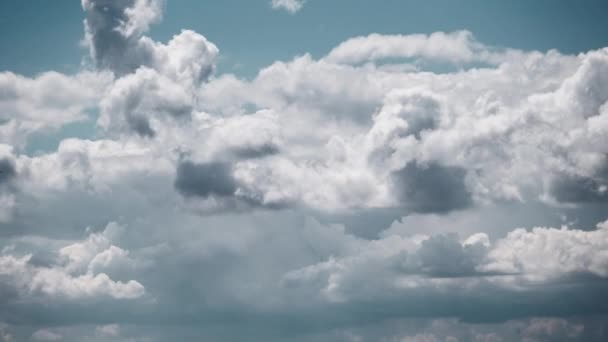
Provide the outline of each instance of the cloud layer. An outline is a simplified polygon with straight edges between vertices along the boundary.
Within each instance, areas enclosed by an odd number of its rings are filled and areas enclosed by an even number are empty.
[[[83,71],[69,76],[52,71],[30,78],[8,72],[0,73],[0,318],[0,340],[190,340],[196,338],[243,340],[299,340],[506,341],[558,339],[597,341],[605,340],[608,266],[608,48],[573,55],[492,47],[481,43],[468,31],[405,35],[367,35],[346,40],[318,59],[306,54],[269,65],[248,81],[233,74],[214,74],[221,50],[199,33],[184,29],[164,44],[146,36],[151,25],[161,20],[164,2],[154,0],[112,1],[84,0],[84,43],[90,52]],[[47,152],[27,153],[36,134],[56,134],[69,124],[95,121],[95,135],[87,138],[64,137]],[[272,7],[297,13],[303,1],[272,1]]]

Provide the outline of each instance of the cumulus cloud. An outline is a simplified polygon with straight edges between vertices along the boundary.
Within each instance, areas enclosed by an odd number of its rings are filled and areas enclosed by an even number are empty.
[[[172,116],[177,118],[189,115],[192,108],[193,98],[178,84],[150,69],[144,67],[129,75],[123,77],[114,84],[107,97],[102,100],[102,115],[99,121],[103,127],[109,130],[116,129],[121,127],[110,127],[113,118],[121,123],[123,119],[130,130],[142,136],[154,137],[155,133],[151,126],[150,121],[154,114]]]
[[[261,158],[279,153],[283,142],[282,133],[282,129],[278,120],[278,115],[271,111],[258,111],[258,112],[246,115],[232,117],[216,121],[209,133],[208,144],[208,153],[215,159],[230,159],[241,160]]]
[[[508,273],[528,273],[551,277],[559,274],[578,273],[588,273],[603,277],[608,277],[608,256],[604,251],[607,242],[608,222],[599,223],[597,230],[589,232],[564,228],[559,229],[551,228],[535,228],[530,232],[520,229],[514,231],[498,242],[494,249],[488,255],[489,262],[480,268],[485,270]]]
[[[155,0],[130,0],[126,1],[82,0],[82,6],[86,13],[85,26],[85,42],[88,46],[92,57],[99,68],[108,68],[120,74],[132,71],[152,58],[150,47],[140,43],[141,35],[148,30],[151,24],[160,20],[162,15],[162,2]]]
[[[388,72],[369,66],[356,67],[335,65],[324,60],[315,61],[305,56],[288,63],[277,63],[265,69],[251,83],[222,77],[205,86],[202,95],[206,103],[218,103],[225,109],[242,101],[242,105],[253,102],[257,107],[270,107],[283,113],[279,119],[285,144],[300,152],[307,148],[300,143],[305,135],[311,150],[326,149],[327,157],[299,154],[306,158],[320,160],[319,166],[330,163],[333,169],[339,166],[360,170],[359,175],[370,173],[376,193],[353,202],[365,206],[374,203],[395,203],[396,194],[389,194],[390,182],[386,182],[386,168],[370,165],[354,151],[370,151],[369,161],[387,163],[389,170],[396,171],[417,159],[421,164],[438,164],[462,170],[466,177],[466,190],[473,198],[522,200],[523,193],[535,192],[543,198],[545,189],[538,189],[539,184],[525,184],[529,179],[523,161],[533,157],[536,165],[549,175],[573,162],[587,163],[585,167],[592,167],[593,159],[602,159],[601,152],[576,152],[581,158],[558,153],[559,144],[547,129],[552,124],[548,109],[537,108],[536,103],[547,98],[546,89],[558,91],[560,86],[586,57],[575,59],[552,52],[545,55],[534,53],[521,56],[522,61],[503,62],[497,69],[476,69],[450,74]],[[526,74],[528,91],[501,88],[511,82],[511,70]],[[489,86],[506,92],[488,92],[477,86],[480,78]],[[332,171],[317,167],[315,171],[327,180]],[[301,127],[311,127],[308,133],[290,128],[294,122]],[[358,111],[368,107],[367,119],[360,119]],[[573,120],[572,130],[583,129],[582,122]],[[222,105],[224,96],[231,99],[231,104]],[[374,106],[381,106],[376,115],[372,116]],[[571,169],[583,170],[581,163]],[[537,91],[539,96],[524,99]],[[309,120],[302,121],[303,112]],[[373,127],[367,126],[373,117]],[[315,101],[306,94],[314,94]],[[522,69],[526,62],[529,70]],[[300,157],[292,154],[292,160]],[[335,206],[334,202],[323,206]],[[445,84],[460,85],[452,87]]]
[[[85,22],[85,36],[84,41],[90,50],[91,56],[99,68],[112,70],[119,75],[131,73],[141,66],[146,66],[156,69],[162,69],[164,74],[168,74],[183,81],[187,78],[198,81],[202,80],[209,75],[213,67],[213,61],[218,52],[217,48],[202,36],[190,30],[184,30],[173,38],[167,45],[158,43],[143,35],[151,25],[161,20],[163,3],[161,0],[132,0],[115,2],[103,0],[82,0],[82,6],[87,15]]]
[[[217,48],[203,37],[192,31],[186,30],[177,35],[166,45],[159,44],[155,45],[153,51],[154,55],[153,62],[144,64],[133,72],[126,74],[115,82],[107,94],[101,101],[101,115],[97,123],[109,134],[120,132],[123,126],[142,136],[153,137],[155,133],[149,121],[156,119],[162,122],[169,118],[177,119],[189,117],[197,100],[196,91],[197,87],[209,77],[214,68],[214,61],[218,52]]]
[[[508,291],[516,288],[522,291],[534,291],[539,284],[549,284],[571,276],[590,275],[604,278],[608,276],[608,264],[605,259],[607,223],[599,223],[596,231],[585,231],[565,228],[535,228],[531,231],[517,229],[491,244],[486,234],[478,233],[461,242],[456,235],[419,236],[403,237],[394,235],[365,243],[355,254],[334,258],[287,273],[283,280],[285,285],[292,288],[315,289],[316,295],[330,302],[352,302],[398,298],[417,306],[413,297],[422,294],[436,296],[439,301],[444,291],[458,291],[452,295],[467,297],[471,288],[486,291]]]
[[[281,9],[286,11],[291,14],[294,14],[300,10],[301,10],[304,5],[305,1],[306,0],[271,0],[271,7],[274,9]]]
[[[144,294],[144,287],[138,282],[132,279],[127,282],[114,281],[105,273],[101,272],[116,263],[124,263],[130,261],[126,252],[115,246],[109,245],[108,236],[117,228],[115,224],[110,224],[102,234],[92,234],[85,242],[65,246],[58,251],[60,260],[58,265],[49,267],[39,267],[32,264],[32,254],[17,256],[3,253],[0,257],[0,274],[4,283],[24,292],[24,296],[31,294],[40,294],[51,297],[62,296],[71,299],[76,299],[90,297],[107,296],[117,299],[130,299],[139,297]]]
[[[104,73],[83,72],[73,76],[64,75],[53,71],[43,73],[33,78],[29,78],[9,72],[0,72],[0,143],[10,144],[20,148],[24,147],[31,133],[52,131],[70,123],[87,120],[87,110],[94,108],[101,94],[111,81],[111,75]]]
[[[482,44],[468,31],[405,35],[371,35],[347,39],[319,60],[307,54],[266,66],[250,81],[231,74],[213,75],[220,50],[202,35],[185,29],[163,44],[145,36],[151,25],[161,20],[164,2],[153,0],[84,0],[85,39],[96,70],[67,75],[49,71],[31,79],[7,72],[0,74],[0,140],[0,299],[8,309],[0,310],[0,319],[17,325],[0,325],[0,337],[74,340],[146,337],[143,331],[160,340],[237,339],[250,330],[251,339],[372,340],[393,337],[397,340],[545,340],[560,335],[583,340],[603,340],[589,317],[607,314],[608,223],[600,223],[595,229],[578,221],[605,220],[608,179],[608,49],[601,49],[576,55],[497,48]],[[98,114],[96,137],[63,139],[54,150],[34,155],[23,152],[30,135],[55,130],[88,117],[90,111]],[[405,329],[387,333],[391,320],[424,315],[429,329]],[[272,6],[296,13],[303,1],[272,1]],[[447,62],[452,68],[438,74],[433,67]],[[82,226],[104,227],[102,231],[92,229],[82,238]],[[581,314],[587,321],[555,318]]]
[[[210,76],[213,71],[218,51],[217,47],[202,36],[191,30],[184,30],[175,36],[166,44],[156,42],[143,34],[148,30],[150,25],[161,19],[163,2],[159,0],[108,1],[84,0],[81,5],[87,14],[85,21],[85,43],[89,47],[92,59],[100,69],[108,69],[120,77],[113,85],[101,102],[101,115],[98,124],[108,132],[115,131],[123,125],[143,137],[154,137],[155,133],[149,121],[157,115],[180,117],[189,115],[196,100],[195,89]]]
[[[349,39],[332,49],[325,59],[334,63],[356,64],[368,61],[377,61],[392,58],[421,58],[427,60],[445,61],[460,64],[475,62],[498,63],[506,59],[510,53],[515,53],[515,51],[496,51],[478,42],[470,31],[457,31],[449,33],[437,32],[431,34],[391,35],[372,34]]]
[[[174,164],[180,153],[195,154],[206,162],[232,162],[235,178],[249,194],[263,201],[298,203],[315,208],[404,207],[407,212],[445,212],[468,207],[475,203],[499,200],[538,200],[571,203],[604,202],[605,151],[592,146],[604,146],[604,100],[601,72],[606,59],[604,49],[573,57],[550,51],[546,53],[505,50],[492,67],[463,70],[447,74],[423,73],[385,69],[374,60],[403,56],[434,60],[438,55],[465,61],[492,55],[494,50],[476,41],[468,31],[394,37],[378,35],[347,41],[319,61],[305,55],[287,63],[278,62],[262,70],[252,82],[225,75],[206,84],[218,52],[215,45],[193,31],[184,31],[165,44],[155,42],[143,35],[150,25],[160,19],[160,4],[151,0],[111,4],[84,1],[83,6],[91,18],[101,16],[100,23],[87,19],[89,38],[107,31],[137,42],[132,46],[147,46],[150,56],[121,71],[101,97],[99,126],[107,137],[131,140],[130,133],[159,142],[153,147],[168,152]],[[369,46],[364,55],[347,62],[351,47]],[[550,129],[562,117],[563,134]],[[539,172],[546,175],[544,182],[532,181]],[[252,105],[260,110],[248,115],[245,108]],[[593,91],[585,93],[586,84],[593,84]],[[206,149],[191,148],[196,144],[205,144]],[[353,65],[365,60],[372,64]],[[445,191],[453,195],[437,197]],[[434,48],[453,45],[454,49]]]
[[[169,173],[169,168],[173,166],[158,156],[153,149],[140,144],[102,139],[96,140],[64,139],[60,144],[55,152],[36,157],[20,156],[16,162],[24,171],[22,177],[24,181],[21,187],[28,193],[35,194],[40,191],[39,195],[50,191],[57,190],[67,191],[79,189],[90,189],[97,192],[106,192],[123,177],[130,177],[140,172],[150,175],[158,173]],[[151,167],[151,161],[156,158],[156,163]]]

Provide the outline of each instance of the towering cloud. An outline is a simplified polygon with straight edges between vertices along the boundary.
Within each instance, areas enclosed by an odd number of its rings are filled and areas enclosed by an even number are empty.
[[[82,7],[86,13],[85,26],[85,41],[90,50],[91,56],[99,68],[107,68],[121,74],[133,71],[138,67],[152,62],[153,58],[153,42],[148,40],[142,40],[142,34],[148,30],[150,25],[160,20],[162,16],[162,0],[121,0],[117,1],[105,0],[82,0]]]
[[[251,340],[512,340],[565,338],[592,341],[606,340],[605,324],[608,313],[608,224],[606,220],[608,187],[608,48],[572,55],[553,51],[525,51],[487,46],[466,31],[405,35],[373,34],[344,40],[320,59],[307,54],[270,64],[250,79],[215,72],[220,50],[201,34],[185,29],[163,43],[146,36],[150,26],[161,20],[164,2],[153,0],[83,0],[85,39],[95,69],[70,75],[49,71],[32,78],[0,72],[0,339],[67,340]],[[30,152],[32,138],[61,131],[67,124],[95,121],[95,133],[84,138],[64,137],[44,151]],[[303,1],[272,1],[272,6],[296,13]]]

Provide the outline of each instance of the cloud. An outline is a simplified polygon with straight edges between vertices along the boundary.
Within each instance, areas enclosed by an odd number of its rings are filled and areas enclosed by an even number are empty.
[[[147,13],[129,25],[128,11],[156,11],[155,2],[126,3],[119,11],[118,33],[135,35],[150,48],[152,58],[119,75],[101,96],[99,124],[100,133],[109,139],[124,139],[139,144],[148,144],[128,135],[135,133],[139,138],[159,140],[153,148],[174,164],[181,152],[194,153],[201,160],[233,163],[234,178],[249,195],[265,203],[298,203],[311,208],[342,209],[387,207],[404,207],[407,212],[446,212],[483,202],[501,200],[541,200],[571,203],[602,202],[603,181],[601,169],[606,151],[588,148],[592,145],[604,146],[602,78],[592,78],[605,65],[605,51],[600,50],[576,57],[550,52],[509,52],[507,57],[488,67],[444,74],[391,70],[375,64],[346,65],[328,57],[317,61],[306,55],[287,63],[278,62],[266,68],[252,81],[243,81],[229,75],[209,80],[218,51],[214,44],[192,31],[183,31],[166,44],[153,42],[142,34],[153,21]],[[475,41],[465,31],[450,34],[402,36],[399,42],[434,46],[437,37],[470,45],[470,55],[482,58],[493,49]],[[453,190],[453,203],[442,203],[436,199],[446,186]],[[556,117],[563,117],[565,140],[551,129]],[[409,181],[434,173],[446,183]],[[600,84],[591,95],[582,92],[587,82]],[[432,61],[434,55],[415,48],[413,54]],[[85,3],[85,7],[92,12],[103,10],[102,4]],[[542,183],[529,181],[539,172],[547,175]],[[344,46],[368,44],[354,40]],[[581,190],[579,196],[573,196],[572,186]],[[205,144],[206,149],[193,149],[194,144]],[[256,108],[252,116],[246,107]],[[535,168],[526,167],[530,159]],[[515,82],[527,80],[515,88]]]
[[[531,232],[521,229],[516,230],[508,234],[506,238],[500,240],[488,256],[488,263],[480,268],[485,270],[508,273],[520,273],[551,277],[561,274],[576,273],[587,273],[602,277],[608,277],[608,258],[602,251],[607,243],[608,222],[599,223],[597,230],[589,232],[575,230],[548,228],[534,228]]]
[[[511,289],[534,292],[537,286],[560,281],[565,278],[589,275],[605,279],[608,275],[608,265],[602,251],[606,248],[607,224],[599,223],[596,231],[586,231],[564,228],[535,228],[531,231],[517,229],[491,244],[486,234],[480,232],[460,242],[456,235],[424,236],[420,235],[408,237],[387,236],[379,240],[366,242],[355,254],[334,258],[287,273],[283,281],[286,287],[309,291],[315,289],[309,293],[330,302],[383,302],[388,299],[401,300],[415,307],[419,305],[414,298],[420,295],[436,297],[435,310],[443,310],[442,305],[449,305],[450,299],[443,297],[444,291],[451,291],[453,297],[468,297],[470,288],[478,291],[501,292],[505,295],[512,296]]]
[[[287,200],[282,198],[267,198],[235,177],[234,163],[213,161],[198,163],[186,160],[181,160],[177,167],[174,185],[176,190],[187,199],[194,208],[205,211],[228,210],[249,210],[256,207],[277,208],[284,208],[287,204]],[[253,156],[249,154],[239,156],[248,159]],[[259,157],[258,153],[252,157]]]
[[[233,196],[238,188],[232,175],[231,165],[223,163],[215,163],[197,164],[187,161],[183,161],[178,166],[177,173],[177,177],[175,181],[175,185],[178,190],[185,195],[190,196],[195,196],[208,197],[212,195],[221,196]]]
[[[15,194],[18,190],[17,177],[18,179],[18,173],[16,168],[14,155],[11,147],[7,145],[0,145],[0,218],[0,222],[10,222],[12,218],[14,210],[16,206],[16,196]]]
[[[113,281],[106,273],[100,272],[110,267],[112,263],[129,261],[127,254],[119,248],[114,246],[108,246],[108,235],[116,228],[116,224],[110,224],[102,234],[92,234],[86,241],[66,246],[58,251],[60,259],[66,258],[65,262],[49,267],[39,267],[31,264],[32,254],[17,256],[3,253],[0,257],[0,273],[4,282],[20,291],[24,291],[23,296],[39,294],[50,297],[63,296],[69,299],[75,299],[108,296],[115,299],[131,299],[143,296],[145,289],[139,282],[131,279],[127,282]]]
[[[225,214],[202,217],[179,212],[170,207],[148,213],[149,218],[135,218],[128,227],[119,228],[112,223],[103,231],[76,242],[47,241],[43,243],[68,258],[61,264],[64,272],[88,269],[116,242],[135,261],[146,260],[148,267],[127,268],[127,273],[121,273],[108,266],[95,272],[107,272],[117,279],[134,278],[146,285],[145,295],[155,298],[148,304],[137,298],[126,308],[107,300],[96,311],[85,314],[82,319],[88,322],[127,321],[163,322],[170,326],[173,320],[194,320],[206,325],[209,336],[237,337],[226,330],[215,328],[214,318],[222,312],[238,317],[223,323],[233,327],[254,312],[258,316],[257,331],[252,339],[269,338],[263,327],[271,326],[284,315],[312,324],[318,328],[302,328],[308,333],[326,333],[340,327],[354,327],[423,314],[428,317],[445,316],[460,317],[472,322],[501,320],[538,315],[601,314],[606,308],[590,304],[606,295],[602,290],[606,265],[593,266],[588,260],[601,260],[605,231],[604,224],[597,230],[588,232],[574,229],[536,228],[522,235],[517,229],[503,238],[492,240],[483,232],[462,239],[453,234],[403,236],[391,235],[373,241],[351,236],[339,225],[323,225],[296,212],[275,211],[253,215],[235,215]],[[72,312],[80,313],[76,298],[60,301],[63,297],[44,294],[51,305],[43,317],[53,317],[54,310],[65,310],[66,314],[59,324],[69,324]],[[511,310],[496,312],[490,308],[524,300],[531,303]],[[33,249],[21,247],[25,240],[13,242],[14,254]],[[120,328],[128,336],[142,336],[143,332]],[[108,297],[100,291],[78,300]],[[197,272],[181,272],[184,265],[196,265]],[[299,336],[299,332],[286,329],[284,338]],[[163,307],[163,315],[159,315],[149,307]],[[515,249],[510,255],[511,246],[525,246],[530,246],[524,250]],[[556,242],[563,240],[564,247],[552,249]],[[381,316],[374,314],[376,307],[383,307]],[[556,260],[553,266],[537,260]],[[20,306],[11,301],[11,310],[19,310]],[[503,265],[524,265],[518,270]],[[458,302],[468,302],[467,306],[453,305]],[[559,267],[561,258],[568,267]],[[152,334],[144,325],[137,325]],[[184,305],[190,309],[184,314]]]
[[[204,37],[190,30],[184,30],[179,34],[175,36],[165,45],[161,43],[156,43],[143,36],[140,41],[148,48],[149,58],[128,71],[118,74],[123,76],[115,82],[101,101],[101,114],[97,124],[110,134],[123,131],[127,128],[141,136],[150,138],[154,137],[155,133],[150,120],[160,120],[186,118],[190,116],[197,101],[196,90],[199,85],[208,79],[215,67],[215,60],[218,54],[218,48]]]
[[[543,341],[547,340],[570,341],[598,340],[598,336],[594,335],[599,327],[593,320],[586,320],[576,317],[566,318],[537,318],[512,320],[498,324],[472,324],[452,319],[435,319],[431,320],[415,319],[404,319],[382,323],[363,329],[355,327],[341,330],[336,334],[345,340],[354,341],[368,341],[383,336],[392,341],[481,341],[485,342],[504,341]],[[326,339],[331,338],[325,334]],[[338,341],[337,335],[333,337]]]
[[[514,51],[494,51],[475,40],[473,34],[468,31],[456,31],[451,33],[437,32],[431,34],[391,35],[372,34],[348,39],[332,49],[325,59],[333,63],[359,64],[368,61],[376,61],[393,58],[419,58],[463,64],[474,62],[499,63],[506,59],[509,52],[514,53]]]
[[[316,61],[307,56],[299,57],[288,63],[278,62],[262,70],[253,81],[243,81],[229,77],[215,79],[202,89],[202,98],[208,111],[219,111],[226,115],[239,115],[239,109],[233,108],[250,104],[282,113],[279,122],[283,139],[282,153],[298,166],[300,178],[309,172],[290,150],[298,148],[301,156],[320,161],[315,170],[323,189],[331,189],[333,184],[323,182],[331,179],[332,171],[344,166],[343,177],[347,179],[356,173],[357,177],[353,182],[364,186],[369,182],[370,193],[365,196],[342,198],[334,202],[327,193],[346,191],[345,187],[312,196],[324,204],[308,203],[320,207],[335,207],[345,203],[356,207],[401,205],[397,195],[390,192],[391,184],[386,181],[388,173],[399,170],[415,160],[420,164],[436,164],[460,170],[466,175],[466,189],[473,201],[502,200],[547,199],[551,183],[542,184],[529,181],[533,174],[543,173],[550,179],[562,173],[591,177],[603,163],[605,151],[586,148],[590,142],[597,146],[605,146],[600,134],[604,130],[602,110],[584,120],[572,104],[587,101],[574,85],[589,66],[600,69],[606,52],[596,51],[575,58],[550,51],[544,54],[534,52],[513,54],[495,66],[449,73],[387,71],[375,65],[350,66],[331,63],[327,58]],[[552,128],[558,116],[562,118],[562,134]],[[276,175],[280,170],[276,165],[271,168],[277,181],[290,176]],[[526,78],[525,83],[514,87],[516,74]],[[371,155],[368,160],[361,160],[361,150]],[[305,197],[316,188],[309,187],[300,196]],[[577,97],[571,103],[563,99]],[[308,146],[310,154],[301,153]],[[257,164],[274,163],[269,160]]]
[[[393,176],[398,195],[401,196],[407,207],[414,212],[446,212],[452,210],[466,208],[472,204],[471,194],[468,190],[464,181],[465,173],[465,169],[450,167],[444,167],[437,164],[419,165],[415,162],[407,164],[403,169],[395,172]]]
[[[534,319],[529,323],[531,324],[524,329],[525,340],[530,341],[546,339],[559,340],[570,340],[580,338],[584,330],[584,325],[570,323],[566,320],[562,319]]]
[[[435,130],[444,115],[441,100],[436,95],[422,89],[397,89],[387,95],[379,112],[374,115],[373,124],[366,137],[370,146],[370,156],[373,161],[381,163],[390,158],[398,151],[398,146],[408,144],[407,139],[413,139],[422,140],[421,134]],[[408,161],[399,154],[399,160],[391,164],[402,164]]]
[[[320,59],[307,54],[270,64],[249,80],[230,74],[214,75],[220,49],[200,34],[184,29],[166,42],[157,42],[145,34],[162,16],[163,2],[148,0],[110,1],[82,1],[85,12],[85,41],[96,69],[68,75],[48,71],[32,79],[7,72],[0,74],[0,159],[0,301],[5,304],[0,312],[0,337],[23,339],[60,336],[69,341],[120,339],[185,340],[201,339],[299,340],[541,340],[562,337],[603,341],[608,299],[607,222],[590,225],[606,218],[608,119],[607,48],[570,56],[556,51],[523,51],[485,45],[467,31],[406,35],[369,35],[346,40]],[[50,133],[98,114],[95,136],[62,139],[55,149],[33,155],[25,153],[29,135]],[[276,2],[276,6],[295,13],[304,2]]]
[[[64,337],[61,334],[54,332],[51,330],[46,329],[42,329],[34,332],[32,336],[33,340],[44,341],[55,341],[60,340]]]
[[[280,153],[283,140],[280,124],[276,113],[269,111],[258,111],[258,112],[246,115],[217,120],[209,134],[208,141],[208,149],[211,155],[217,159],[229,159],[242,160],[262,158]]]
[[[83,0],[82,6],[87,15],[85,22],[85,44],[89,47],[92,59],[100,69],[108,69],[115,72],[119,76],[131,73],[141,66],[146,66],[156,69],[179,79],[190,78],[196,81],[201,81],[209,75],[212,69],[211,63],[217,54],[217,48],[203,37],[190,30],[184,30],[173,38],[167,45],[155,42],[142,34],[147,33],[149,26],[161,20],[163,3],[161,0],[132,0],[115,2],[103,0]]]
[[[55,131],[64,125],[88,119],[87,110],[94,108],[101,94],[111,81],[111,75],[104,73],[82,72],[74,76],[70,76],[50,71],[41,74],[33,78],[29,78],[9,72],[0,72],[0,143],[10,144],[22,149],[30,136],[34,133],[45,133]]]
[[[98,326],[95,329],[96,333],[97,333],[103,336],[114,337],[118,336],[120,333],[120,329],[119,325],[115,324],[110,324],[106,325]]]
[[[117,2],[101,0],[82,0],[82,6],[86,13],[85,26],[85,36],[84,40],[90,49],[91,57],[99,68],[107,68],[121,74],[132,71],[141,65],[149,62],[152,58],[152,53],[149,46],[139,40],[141,35],[146,32],[151,24],[160,20],[162,15],[161,1],[153,0],[130,0]]]
[[[117,131],[119,127],[110,126],[116,119],[118,125],[124,120],[129,129],[141,136],[154,137],[155,133],[150,124],[150,120],[155,114],[168,116],[177,118],[190,115],[193,99],[176,83],[150,69],[143,67],[134,73],[123,77],[114,84],[107,97],[102,100],[102,115],[99,121],[106,130]]]
[[[286,11],[290,14],[294,14],[300,10],[301,10],[305,2],[305,0],[272,0],[271,3],[271,7],[276,10],[278,9],[282,9]]]
[[[2,338],[2,341],[5,342],[11,342],[15,341],[13,337],[7,330],[6,324],[2,323],[0,323],[0,338]]]
[[[16,172],[15,167],[12,161],[7,158],[4,158],[0,160],[0,184],[3,184],[8,182],[16,176]]]
[[[605,165],[598,168],[591,176],[569,175],[557,175],[550,185],[550,190],[551,196],[560,202],[567,203],[602,202],[608,201],[608,160]]]

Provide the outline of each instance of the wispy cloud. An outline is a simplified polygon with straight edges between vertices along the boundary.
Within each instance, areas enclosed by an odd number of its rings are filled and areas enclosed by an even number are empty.
[[[271,7],[274,9],[281,9],[286,11],[291,14],[295,14],[297,12],[302,9],[306,0],[271,0]]]

